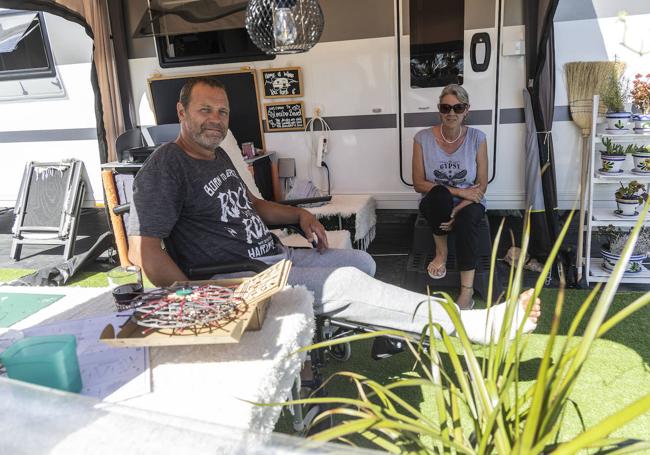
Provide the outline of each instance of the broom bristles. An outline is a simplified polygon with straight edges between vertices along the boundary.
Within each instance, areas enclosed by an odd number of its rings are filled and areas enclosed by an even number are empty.
[[[583,130],[583,135],[586,135],[591,127],[592,119],[591,113],[594,95],[602,93],[604,86],[613,73],[617,78],[622,74],[625,68],[625,63],[621,62],[597,61],[595,62],[571,62],[565,64],[565,68],[569,105],[573,121]],[[605,109],[601,102],[599,106],[599,112],[604,113]]]
[[[572,62],[565,64],[565,68],[569,101],[592,99],[595,94],[601,94],[604,85],[613,73],[618,77],[624,72],[625,64],[621,62],[597,61],[595,62]]]

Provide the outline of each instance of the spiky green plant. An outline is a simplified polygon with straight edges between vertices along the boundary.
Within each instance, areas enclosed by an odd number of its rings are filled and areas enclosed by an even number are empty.
[[[637,453],[650,447],[648,441],[613,439],[608,436],[628,422],[650,410],[650,393],[569,440],[562,440],[561,432],[563,415],[576,405],[569,398],[594,342],[624,319],[650,302],[650,293],[645,294],[607,320],[605,316],[613,300],[645,217],[641,216],[631,233],[618,264],[598,298],[601,287],[597,285],[580,307],[565,337],[558,337],[565,292],[561,285],[555,305],[550,332],[536,379],[529,388],[520,385],[519,368],[528,337],[523,334],[523,323],[519,326],[515,339],[508,341],[521,288],[524,262],[529,239],[529,216],[526,223],[518,265],[511,267],[506,297],[507,307],[504,323],[500,333],[487,348],[472,346],[451,298],[443,293],[435,294],[444,298],[442,305],[453,322],[459,339],[457,344],[431,319],[418,340],[413,340],[412,335],[395,330],[387,330],[323,342],[304,349],[326,348],[335,344],[386,335],[403,337],[424,377],[403,379],[384,385],[355,372],[341,372],[336,375],[348,378],[355,384],[358,395],[356,399],[331,397],[297,400],[290,403],[328,404],[335,407],[322,413],[315,422],[337,415],[341,423],[312,436],[316,440],[327,441],[334,440],[347,441],[350,436],[359,435],[381,449],[396,453],[483,454],[571,454],[585,449],[606,450],[610,453]],[[401,398],[401,389],[433,386],[437,408],[436,416],[426,415]],[[571,221],[569,217],[539,277],[526,314],[541,291]],[[593,311],[582,334],[577,336],[578,327],[592,305]],[[443,366],[439,346],[446,348],[452,368]],[[491,264],[494,271],[497,244],[504,227],[502,223],[492,253]],[[490,309],[493,282],[490,277],[487,304]],[[461,425],[461,417],[471,423]],[[642,214],[649,211],[647,202]]]

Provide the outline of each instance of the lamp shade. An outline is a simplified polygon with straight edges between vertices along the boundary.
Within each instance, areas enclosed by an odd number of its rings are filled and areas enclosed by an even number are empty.
[[[263,51],[269,54],[287,54],[305,52],[314,46],[320,38],[324,27],[324,17],[317,0],[250,0],[247,6],[245,24],[249,35],[254,44]]]

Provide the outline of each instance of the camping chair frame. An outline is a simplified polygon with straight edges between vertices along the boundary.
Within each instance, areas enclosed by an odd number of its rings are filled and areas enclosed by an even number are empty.
[[[23,244],[44,245],[64,245],[64,260],[69,260],[73,255],[81,207],[85,192],[85,183],[83,179],[83,162],[74,159],[60,162],[30,162],[26,165],[15,209],[14,208],[15,218],[13,229],[13,236],[10,257],[16,261],[20,260]],[[35,168],[52,168],[60,168],[65,167],[70,168],[65,183],[65,192],[62,211],[58,225],[46,226],[35,226],[25,225],[30,197],[34,191],[32,184]]]

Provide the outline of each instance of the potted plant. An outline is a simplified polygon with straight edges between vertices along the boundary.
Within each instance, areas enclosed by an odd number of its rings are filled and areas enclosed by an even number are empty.
[[[633,216],[638,215],[636,208],[647,199],[648,195],[645,186],[635,180],[631,180],[627,185],[620,184],[620,186],[615,193],[616,202],[618,207],[617,214],[624,216]]]
[[[637,173],[646,174],[650,173],[650,146],[644,145],[634,146],[635,148],[632,154],[634,162],[634,167],[633,172]]]
[[[600,151],[600,157],[603,165],[599,171],[602,173],[611,174],[620,173],[622,172],[621,167],[626,158],[626,149],[624,149],[623,145],[614,143],[610,138],[606,137],[602,139],[602,143],[606,149]]]
[[[617,229],[612,224],[605,227],[598,227],[598,236],[606,241],[601,248],[600,252],[603,259],[603,268],[610,271],[613,270],[620,258],[624,247],[630,235],[630,231]],[[650,250],[650,228],[644,226],[639,232],[639,236],[635,245],[631,256],[625,268],[625,273],[636,273],[640,272],[644,269],[642,263]]]
[[[491,347],[475,346],[471,341],[454,302],[446,293],[434,293],[455,328],[458,338],[454,341],[432,317],[420,337],[390,329],[327,340],[299,350],[328,348],[365,339],[389,336],[400,339],[414,358],[413,368],[407,375],[368,377],[364,371],[340,371],[333,374],[323,383],[334,384],[340,379],[350,383],[351,395],[338,396],[332,386],[327,396],[291,401],[283,405],[309,404],[329,406],[313,422],[324,422],[335,416],[335,425],[310,436],[312,440],[363,443],[390,453],[445,454],[508,454],[639,453],[648,448],[646,432],[641,440],[627,436],[617,431],[634,419],[646,415],[650,409],[650,401],[643,390],[639,399],[619,410],[601,406],[596,395],[587,395],[584,401],[595,405],[603,416],[591,424],[585,410],[575,398],[580,382],[589,384],[586,366],[597,342],[612,328],[624,330],[619,324],[625,319],[634,317],[648,303],[644,295],[617,312],[613,304],[618,288],[618,281],[614,274],[600,291],[591,291],[574,315],[567,315],[568,300],[560,289],[554,308],[548,293],[543,303],[549,322],[547,342],[534,341],[542,354],[536,358],[529,377],[524,376],[526,360],[523,354],[533,348],[515,315],[529,236],[528,228],[523,233],[521,258],[506,291],[507,306],[503,329],[493,332]],[[536,283],[535,293],[539,293],[552,266],[571,220],[570,215]],[[424,410],[408,398],[412,395],[420,395],[430,389],[432,406]],[[572,413],[579,422],[579,430],[571,431],[567,422]],[[635,227],[630,234],[630,240],[637,238],[639,227]],[[514,340],[509,340],[511,329],[519,327]],[[495,241],[498,246],[502,229],[498,230]],[[488,295],[487,309],[494,306]],[[629,244],[624,251],[632,249]]]
[[[608,110],[606,114],[607,124],[607,133],[612,134],[625,134],[630,132],[629,122],[632,114],[625,110],[625,101],[627,97],[627,83],[619,73],[615,69],[605,81],[602,90],[602,100]]]
[[[650,74],[643,75],[639,73],[635,75],[631,92],[633,103],[639,111],[634,117],[635,127],[634,131],[639,134],[650,133]]]

